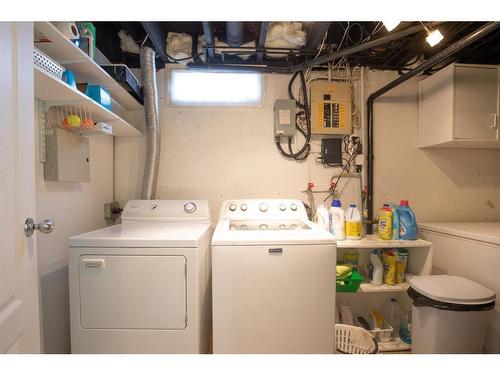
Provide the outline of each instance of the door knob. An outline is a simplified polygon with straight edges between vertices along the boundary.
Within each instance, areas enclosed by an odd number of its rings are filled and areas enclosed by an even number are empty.
[[[32,236],[35,230],[39,230],[41,233],[46,234],[50,233],[54,230],[55,226],[55,223],[51,220],[47,219],[43,220],[37,224],[36,224],[32,218],[28,218],[25,222],[24,227],[24,231],[26,236],[28,237]]]

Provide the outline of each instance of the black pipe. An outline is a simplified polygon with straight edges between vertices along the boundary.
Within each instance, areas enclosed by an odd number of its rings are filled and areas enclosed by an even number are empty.
[[[226,22],[226,43],[232,47],[237,47],[241,46],[243,42],[244,30],[244,26],[243,22]]]
[[[315,59],[289,66],[281,67],[259,66],[250,66],[251,71],[269,72],[281,74],[291,74],[319,65],[327,63],[339,58],[344,57],[386,44],[390,42],[419,32],[424,30],[424,25],[419,24],[397,32],[390,33],[384,36],[355,46],[321,56]],[[197,65],[196,68],[200,69],[212,69],[209,63],[204,65]],[[245,70],[246,65],[238,65],[236,69],[241,70]],[[188,64],[188,68],[194,68],[193,64]],[[441,23],[441,22],[434,24],[437,25]]]
[[[314,66],[324,64],[336,59],[347,56],[373,48],[386,44],[390,42],[419,32],[425,29],[425,25],[420,24],[412,26],[400,31],[390,33],[382,37],[348,48],[321,56],[315,59],[303,62],[290,67],[292,73],[300,70],[304,70]]]
[[[374,121],[373,106],[375,99],[381,96],[407,80],[447,59],[472,43],[500,27],[500,22],[489,22],[445,49],[437,53],[425,62],[417,67],[381,88],[369,96],[367,102],[367,133],[368,138],[367,143],[367,193],[368,223],[366,227],[367,233],[372,233],[372,227],[370,223],[373,219],[373,164],[374,160],[373,149],[373,123]]]

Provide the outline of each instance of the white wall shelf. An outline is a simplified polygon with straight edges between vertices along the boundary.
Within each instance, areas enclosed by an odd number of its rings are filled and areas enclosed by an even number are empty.
[[[112,125],[114,136],[142,136],[140,131],[121,117],[105,108],[84,94],[68,85],[61,80],[47,73],[36,66],[34,67],[35,97],[43,101],[48,105],[82,105],[89,109],[94,121],[104,122]]]
[[[72,71],[75,75],[78,83],[84,81],[90,84],[97,84],[102,86],[108,90],[111,96],[127,110],[143,109],[143,106],[126,90],[83,51],[77,47],[68,39],[50,22],[35,22],[34,25],[35,32],[41,34],[51,42],[38,42],[34,45],[40,50],[66,68]]]
[[[384,240],[380,239],[377,235],[372,234],[368,235],[360,240],[349,240],[337,241],[337,248],[349,248],[364,249],[387,248],[414,248],[429,247],[433,245],[429,242],[421,239],[413,240]]]

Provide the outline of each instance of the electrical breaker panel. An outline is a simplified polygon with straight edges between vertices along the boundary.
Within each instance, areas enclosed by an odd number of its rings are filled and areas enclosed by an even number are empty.
[[[327,134],[346,135],[351,134],[352,130],[351,119],[351,105],[352,85],[348,83],[338,82],[330,82],[321,80],[319,81],[314,81],[310,83],[311,108],[311,126],[312,134]]]
[[[282,99],[278,99],[275,101],[274,110],[275,117],[274,120],[274,127],[275,137],[292,137],[295,135],[296,127],[296,105],[294,100]]]

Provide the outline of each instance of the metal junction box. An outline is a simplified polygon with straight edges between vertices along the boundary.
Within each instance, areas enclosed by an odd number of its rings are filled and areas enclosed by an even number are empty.
[[[352,84],[341,82],[329,82],[325,80],[310,82],[311,110],[311,126],[312,134],[325,134],[346,135],[351,134],[352,130],[351,122],[352,88]]]
[[[89,139],[62,129],[55,128],[47,131],[46,136],[46,161],[44,165],[44,179],[47,181],[72,182],[90,182],[89,142]]]
[[[274,131],[275,137],[292,137],[295,135],[296,127],[296,105],[294,100],[284,99],[277,99],[274,106]]]

